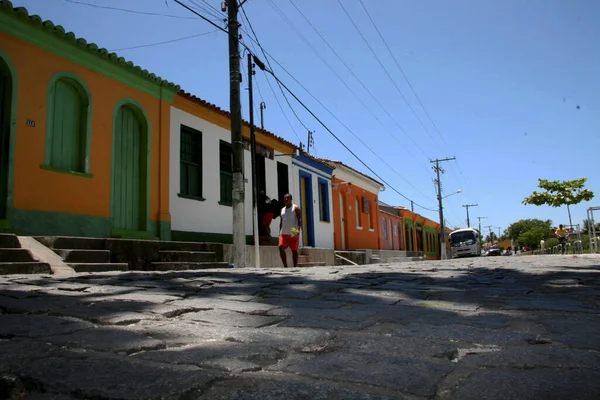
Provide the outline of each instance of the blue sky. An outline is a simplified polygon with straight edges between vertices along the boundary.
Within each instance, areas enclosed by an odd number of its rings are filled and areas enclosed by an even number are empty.
[[[430,159],[456,156],[457,160],[444,163],[443,195],[463,191],[444,200],[445,216],[452,226],[466,226],[465,204],[479,204],[470,209],[471,225],[477,225],[476,216],[486,216],[481,225],[505,228],[521,218],[553,219],[554,223],[568,223],[567,209],[521,205],[521,200],[536,188],[538,178],[558,180],[588,177],[587,187],[597,193],[595,200],[572,207],[573,223],[581,223],[588,207],[600,205],[600,170],[597,164],[600,142],[600,2],[593,0],[452,0],[362,0],[405,75],[400,70],[376,31],[359,0],[339,0],[361,32],[356,29],[337,0],[248,0],[243,7],[264,49],[312,94],[308,93],[272,61],[274,72],[297,94],[314,113],[390,186],[380,196],[386,203],[411,207],[394,189],[428,209],[438,210]],[[111,50],[158,43],[204,33],[208,34],[167,44],[119,50],[118,54],[221,108],[229,110],[229,86],[227,36],[170,0],[80,0],[85,3],[181,17],[152,16],[92,7],[63,0],[16,0],[12,3],[59,24],[76,35]],[[265,128],[293,142],[306,142],[306,131],[289,109],[274,81],[258,70],[255,77],[255,102],[265,101]],[[337,159],[374,176],[288,95],[299,118],[314,133],[315,147],[313,154],[325,158]],[[207,13],[208,4],[220,10],[220,0],[181,0],[223,26],[222,22]],[[415,211],[437,221],[437,212],[415,207]],[[248,119],[247,90],[242,90],[244,118]],[[294,7],[294,3],[327,42],[328,46]],[[250,34],[243,33],[243,40],[250,45]],[[242,20],[242,28],[250,33],[247,21]],[[312,96],[318,99],[332,114],[323,108]],[[245,57],[241,69],[247,71]]]

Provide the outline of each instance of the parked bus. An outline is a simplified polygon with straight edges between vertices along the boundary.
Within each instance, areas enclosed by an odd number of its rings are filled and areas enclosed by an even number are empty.
[[[451,249],[452,258],[471,256],[481,256],[481,241],[480,234],[476,229],[470,228],[465,228],[463,229],[456,230],[450,233],[449,238]]]

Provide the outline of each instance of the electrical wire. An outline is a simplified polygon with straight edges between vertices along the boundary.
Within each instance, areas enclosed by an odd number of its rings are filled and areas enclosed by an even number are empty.
[[[170,18],[181,19],[190,19],[194,20],[197,18],[192,17],[171,15],[158,13],[140,11],[115,7],[105,6],[88,3],[74,0],[63,0],[69,3],[87,6],[100,9],[104,9],[125,12],[136,14],[152,16],[157,16]]]
[[[269,73],[282,87],[286,89],[291,96],[310,114],[316,119],[319,124],[325,128],[333,137],[363,165],[379,179],[380,179],[382,183],[408,201],[412,201],[410,199],[396,189],[380,176],[357,155],[336,135],[297,97],[277,76],[273,71],[265,67],[265,71]],[[184,4],[179,0],[173,0],[177,3],[197,15],[204,20],[230,36],[230,33],[226,30],[220,27],[188,6]],[[306,90],[285,68],[275,59],[271,57],[276,64],[277,64],[300,85]],[[412,204],[429,211],[436,212],[437,210],[425,207],[413,201]],[[246,50],[252,54],[256,58],[257,58],[256,54],[251,51],[248,46],[242,43]],[[269,54],[263,48],[262,50],[265,54]]]
[[[213,33],[217,32],[217,30],[213,30],[211,31],[202,33],[184,37],[179,38],[166,41],[148,44],[134,46],[114,49],[109,50],[110,52],[114,52],[134,49],[150,47],[166,44],[177,42],[207,35]]]

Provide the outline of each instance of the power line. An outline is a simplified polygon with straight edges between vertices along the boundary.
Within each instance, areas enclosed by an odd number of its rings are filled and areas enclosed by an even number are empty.
[[[258,46],[261,50],[270,69],[272,69],[270,62],[260,42],[246,13],[244,8],[240,7],[241,10],[255,39]],[[281,86],[278,86],[280,90],[292,112],[300,124],[304,127],[306,131],[310,130],[299,117],[291,105]],[[299,136],[296,133],[297,139],[301,140]]]
[[[258,67],[260,67],[270,74],[278,83],[280,85],[287,90],[302,107],[310,114],[347,150],[362,164],[384,184],[408,201],[412,201],[410,199],[396,189],[385,180],[370,167],[357,155],[336,135],[291,91],[276,75],[273,71],[263,65]],[[179,0],[173,0],[177,3],[200,17],[228,35],[230,35],[228,31],[220,27],[188,6],[184,4]],[[321,102],[317,99],[296,79],[275,59],[271,57],[275,63],[279,65],[288,75],[308,92],[318,102],[327,110],[331,113],[327,108],[323,106]],[[413,201],[413,204],[425,210],[436,212],[436,210],[425,207]],[[242,43],[243,47],[257,59],[256,54],[251,51],[248,46]],[[265,50],[261,48],[264,53],[268,54]]]
[[[120,48],[114,49],[108,50],[112,52],[134,49],[149,47],[172,43],[198,37],[207,35],[212,33],[217,32],[217,30],[214,30],[194,35],[179,38],[161,42],[154,43],[135,46]]]
[[[210,15],[216,19],[214,20],[222,20],[224,19],[222,14],[215,8],[207,2],[205,1],[202,2],[206,5],[202,5],[198,4],[195,0],[189,0],[189,1],[202,11]]]
[[[63,0],[69,3],[81,5],[102,9],[112,10],[136,14],[163,17],[179,19],[197,19],[193,17],[180,16],[172,15],[157,13],[150,12],[146,12],[135,10],[120,8],[116,7],[104,6],[83,2],[74,0]]]
[[[350,21],[361,37],[384,71],[411,111],[415,116],[421,125],[435,144],[436,142],[429,131],[408,101],[406,97],[402,92],[395,81],[391,76],[389,72],[375,52],[370,44],[356,24],[340,0],[336,0]]]

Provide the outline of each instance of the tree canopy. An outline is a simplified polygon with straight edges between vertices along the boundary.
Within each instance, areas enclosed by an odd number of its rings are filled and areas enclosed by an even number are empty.
[[[543,238],[552,237],[552,220],[528,219],[524,219],[516,222],[510,225],[506,230],[509,237],[519,242],[520,242],[519,238],[523,233],[539,228],[545,233]]]
[[[577,204],[583,201],[589,201],[594,197],[594,193],[590,189],[583,189],[587,178],[584,177],[579,179],[567,181],[551,181],[543,179],[538,179],[538,187],[546,191],[540,192],[535,191],[521,202],[526,205],[531,204],[538,206],[543,205],[548,205],[552,207],[559,207],[565,205],[572,205]]]

